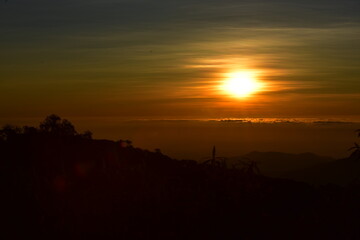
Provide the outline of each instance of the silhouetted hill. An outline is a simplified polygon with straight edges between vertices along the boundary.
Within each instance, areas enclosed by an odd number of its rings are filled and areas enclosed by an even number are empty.
[[[345,186],[346,185],[355,183],[359,183],[360,177],[360,163],[359,159],[353,158],[346,158],[331,162],[325,163],[304,169],[300,170],[293,171],[288,173],[291,177],[291,178],[296,180],[301,181],[307,182],[315,184],[329,184],[327,183],[337,184]]]
[[[327,184],[336,184],[344,186],[355,182],[360,181],[360,162],[358,158],[354,157],[336,160],[330,157],[319,156],[315,154],[311,153],[292,154],[276,152],[261,152],[255,151],[240,157],[235,157],[230,159],[231,164],[240,161],[245,161],[249,159],[257,162],[259,168],[262,174],[267,176],[291,179],[298,181],[306,182],[310,184],[322,185]]]
[[[45,239],[194,239],[353,239],[360,237],[357,223],[360,215],[359,201],[360,197],[358,184],[346,189],[331,185],[315,188],[303,183],[282,179],[269,178],[239,169],[228,169],[214,165],[198,164],[194,161],[179,161],[164,155],[159,151],[153,152],[133,147],[129,141],[94,140],[87,134],[78,134],[68,123],[52,117],[48,128],[27,130],[9,128],[1,131],[0,145],[1,161],[0,170],[2,195],[0,203],[3,222],[2,239],[22,239],[26,238]]]
[[[241,161],[251,160],[257,162],[259,168],[262,174],[266,175],[266,176],[291,178],[290,173],[294,171],[300,171],[300,170],[335,161],[336,160],[330,157],[319,156],[315,154],[311,153],[292,154],[288,153],[274,152],[263,152],[253,151],[243,156],[230,158],[229,162],[234,164],[235,163]]]

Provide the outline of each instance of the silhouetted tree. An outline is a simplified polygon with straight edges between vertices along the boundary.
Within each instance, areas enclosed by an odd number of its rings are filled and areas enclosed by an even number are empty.
[[[130,140],[126,140],[124,141],[127,145],[127,147],[132,147],[132,141]]]
[[[64,135],[72,136],[77,134],[77,133],[73,124],[69,121],[65,119],[63,119],[61,125],[61,133]]]
[[[122,147],[134,147],[132,145],[132,141],[130,140],[124,140],[120,139],[118,142],[121,148]]]
[[[27,135],[35,135],[39,133],[37,132],[39,132],[37,128],[28,126],[24,126],[22,129],[23,133]]]
[[[214,144],[212,151],[212,154],[211,158],[205,161],[204,164],[209,164],[213,166],[217,166],[226,168],[227,167],[226,164],[226,158],[224,157],[216,157],[216,148]]]
[[[355,142],[353,147],[349,148],[349,151],[353,151],[352,152],[350,156],[350,158],[357,159],[355,160],[360,160],[360,146],[359,144]],[[360,136],[360,129],[356,130],[355,133],[356,131],[359,138]]]
[[[237,163],[233,164],[233,168],[242,170],[244,172],[250,174],[260,174],[260,170],[256,161],[248,159],[249,158],[242,158],[237,161]]]
[[[214,165],[216,160],[215,161],[216,157],[216,148],[214,144],[212,152],[211,164]]]
[[[88,130],[79,135],[83,138],[88,139],[92,139],[92,135],[93,135],[91,131]]]
[[[58,116],[54,114],[47,116],[43,122],[39,124],[40,130],[41,130],[45,132],[52,132],[57,131],[59,127],[61,124],[61,118]]]
[[[256,161],[252,160],[249,160],[249,161],[245,163],[246,167],[245,171],[247,172],[245,173],[252,174],[259,174],[260,172],[259,168]]]
[[[22,129],[16,126],[9,125],[5,125],[0,131],[0,139],[5,140],[9,140],[13,138],[22,133]]]
[[[351,153],[350,158],[359,159],[360,159],[360,146],[359,144],[355,142],[353,147],[352,147],[348,150],[353,152]]]
[[[43,132],[59,136],[75,136],[77,133],[75,129],[75,128],[71,122],[65,119],[60,119],[62,118],[57,115],[54,114],[47,116],[44,121],[40,124],[40,130]]]

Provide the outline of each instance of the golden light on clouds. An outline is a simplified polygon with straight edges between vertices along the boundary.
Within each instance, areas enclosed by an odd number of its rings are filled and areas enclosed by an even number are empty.
[[[254,71],[246,70],[231,72],[227,74],[223,81],[221,81],[219,88],[222,93],[229,96],[237,98],[245,98],[249,97],[263,89],[264,85],[258,78],[258,74]]]

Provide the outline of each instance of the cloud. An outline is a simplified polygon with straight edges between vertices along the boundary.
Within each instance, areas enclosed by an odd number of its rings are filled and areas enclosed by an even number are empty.
[[[46,0],[16,0],[0,6],[0,33],[0,86],[13,90],[11,94],[3,96],[3,109],[9,101],[28,101],[38,104],[40,94],[42,100],[46,98],[41,92],[51,92],[55,102],[60,102],[67,93],[73,94],[73,101],[83,104],[97,94],[101,97],[97,106],[119,103],[123,108],[130,98],[144,109],[153,97],[153,108],[162,101],[181,105],[184,113],[192,101],[196,101],[196,106],[211,104],[220,98],[208,92],[219,79],[219,74],[230,69],[243,68],[264,70],[264,80],[278,87],[276,91],[265,92],[264,96],[293,95],[300,96],[337,94],[336,99],[359,92],[360,37],[360,2],[353,0],[336,1],[332,0],[286,0],[241,0],[75,0],[52,1]],[[346,102],[357,101],[350,97]],[[28,91],[30,85],[34,91]],[[200,97],[193,100],[194,95]]]

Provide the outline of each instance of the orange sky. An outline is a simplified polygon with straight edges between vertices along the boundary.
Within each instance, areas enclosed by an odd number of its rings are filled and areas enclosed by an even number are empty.
[[[115,1],[107,0],[82,1],[51,1],[37,0],[31,1],[20,0],[0,3],[1,36],[0,41],[0,118],[22,118],[29,117],[42,118],[52,112],[68,118],[75,117],[176,118],[275,117],[301,117],[360,116],[360,49],[360,32],[359,3],[355,1],[279,1],[191,1]],[[245,98],[237,98],[218,90],[228,73],[255,71],[258,79],[263,85],[262,89]]]

